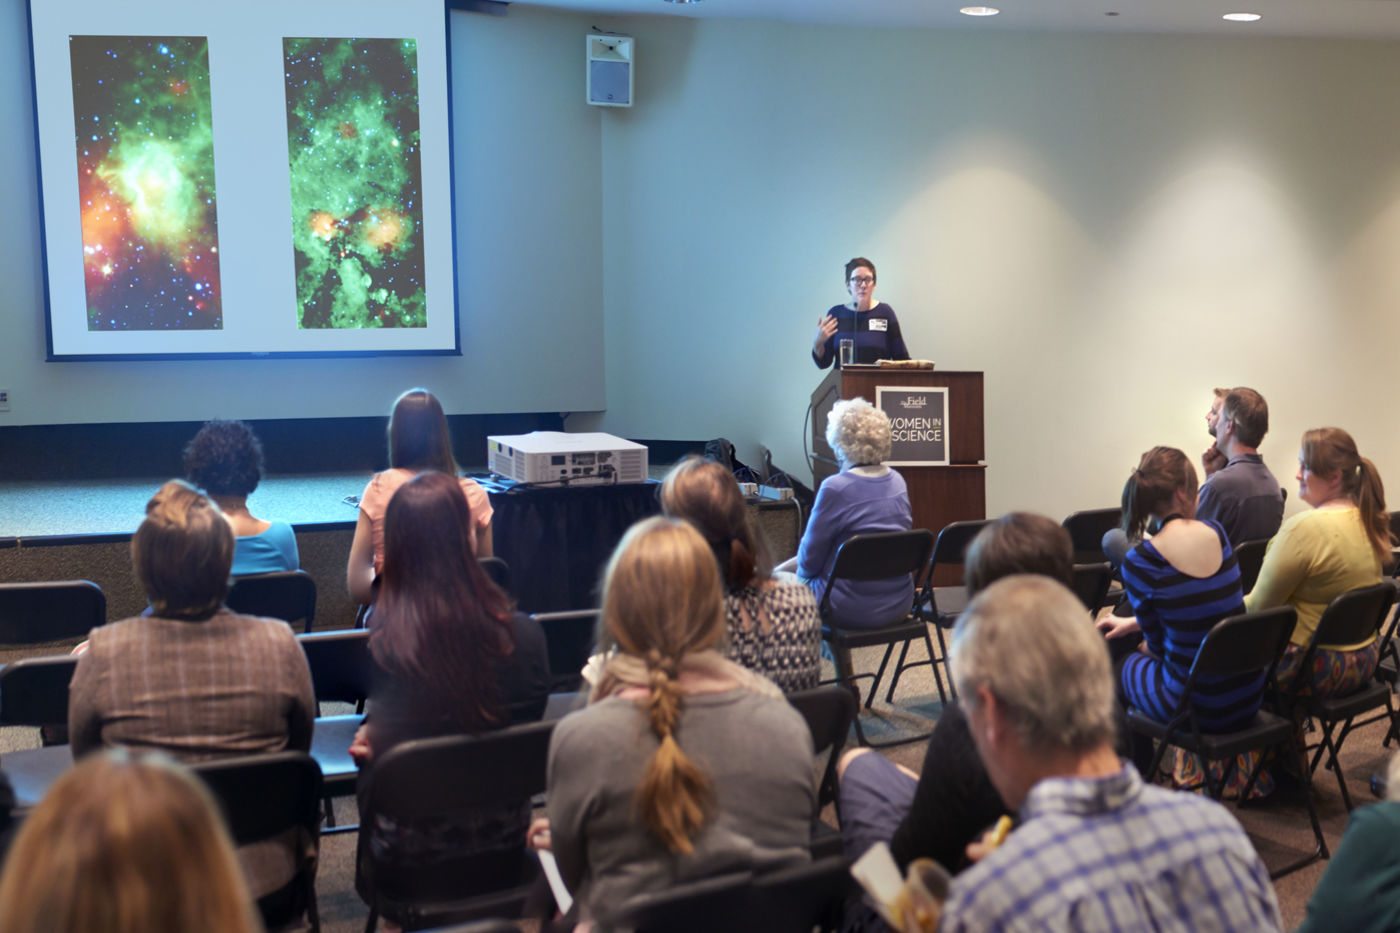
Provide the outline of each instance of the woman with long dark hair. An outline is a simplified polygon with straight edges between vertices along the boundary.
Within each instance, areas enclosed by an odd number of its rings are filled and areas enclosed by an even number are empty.
[[[515,611],[507,595],[487,578],[471,548],[471,514],[454,477],[432,471],[409,480],[394,494],[385,516],[385,557],[368,645],[376,668],[367,719],[350,750],[361,767],[362,791],[375,761],[400,742],[442,735],[480,733],[540,718],[547,700],[550,681],[545,640],[538,623]],[[450,825],[364,826],[362,832],[375,833],[372,844],[401,851],[401,861],[432,860],[438,844],[460,850],[460,837],[472,838],[482,850],[520,851],[529,817],[528,800],[518,807],[462,815]]]
[[[350,595],[356,602],[367,605],[374,600],[374,580],[384,563],[384,518],[389,503],[397,490],[414,476],[425,471],[438,471],[456,477],[459,469],[453,457],[450,435],[444,411],[438,399],[425,389],[415,388],[405,392],[395,401],[387,429],[390,468],[375,475],[367,485],[360,501],[358,519],[347,566],[347,586]],[[471,514],[470,539],[477,558],[492,555],[491,517],[492,509],[486,492],[471,479],[460,476],[457,481]]]

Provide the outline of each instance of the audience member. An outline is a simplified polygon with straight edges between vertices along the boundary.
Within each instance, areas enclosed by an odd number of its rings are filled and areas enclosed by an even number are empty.
[[[88,650],[80,656],[70,686],[69,731],[75,758],[104,746],[120,745],[164,751],[185,762],[245,754],[310,748],[315,711],[312,685],[305,655],[285,621],[236,615],[223,606],[234,546],[231,526],[211,500],[181,480],[169,480],[148,503],[147,516],[131,541],[136,575],[150,602],[150,613],[93,629]],[[250,889],[259,897],[284,885],[295,870],[290,845],[275,840],[242,848]]]
[[[0,879],[0,933],[252,933],[263,929],[236,863],[228,833],[209,794],[194,776],[157,754],[133,758],[121,750],[89,757],[59,778],[24,823]]]
[[[1235,387],[1226,393],[1219,408],[1214,430],[1215,443],[1212,449],[1220,456],[1203,458],[1207,476],[1198,493],[1196,512],[1197,519],[1214,521],[1222,527],[1233,547],[1248,541],[1269,539],[1279,530],[1282,519],[1284,504],[1283,494],[1276,479],[1264,464],[1258,448],[1268,430],[1268,405],[1259,393],[1247,387]],[[1223,464],[1212,469],[1223,458]]]
[[[1287,604],[1296,609],[1298,620],[1277,674],[1281,685],[1290,685],[1300,674],[1299,665],[1323,612],[1333,598],[1351,589],[1380,582],[1383,564],[1390,556],[1392,542],[1381,477],[1371,461],[1359,455],[1354,439],[1341,428],[1325,427],[1303,433],[1298,469],[1299,497],[1312,508],[1287,520],[1268,546],[1256,585],[1245,601],[1251,612]],[[1321,696],[1349,692],[1371,678],[1379,660],[1379,643],[1374,637],[1358,645],[1319,645],[1311,670],[1304,674],[1312,691]]]
[[[374,596],[373,585],[384,559],[384,516],[389,502],[397,489],[419,472],[438,471],[457,477],[458,469],[453,456],[447,421],[439,400],[426,390],[419,388],[404,392],[395,402],[387,429],[390,469],[376,474],[367,485],[361,498],[358,518],[347,566],[347,585],[350,597],[362,604],[372,603]],[[470,478],[459,477],[457,481],[468,504],[472,516],[473,550],[478,558],[492,555],[491,508],[488,494]]]
[[[1279,930],[1281,918],[1268,873],[1239,824],[1221,805],[1202,797],[1149,785],[1114,752],[1114,685],[1108,654],[1076,597],[1059,583],[1039,577],[1013,576],[999,581],[977,596],[956,624],[951,648],[953,675],[978,752],[1006,804],[1019,811],[1021,823],[998,848],[987,838],[970,852],[981,860],[953,880],[942,918],[941,930],[1035,929],[1093,931],[1126,930]]]
[[[1239,569],[1229,541],[1219,523],[1196,520],[1197,488],[1196,472],[1185,452],[1159,445],[1145,453],[1123,489],[1123,529],[1130,539],[1139,539],[1150,518],[1157,519],[1161,528],[1150,540],[1141,540],[1127,555],[1121,570],[1124,590],[1135,616],[1105,616],[1100,623],[1120,663],[1120,689],[1124,702],[1163,722],[1172,719],[1181,701],[1199,647],[1215,624],[1225,617],[1245,611]],[[1238,730],[1252,720],[1261,703],[1266,671],[1246,674],[1198,679],[1193,697],[1203,731],[1220,733]],[[1152,757],[1151,741],[1144,738],[1136,742],[1135,761],[1144,770]],[[1188,784],[1198,778],[1183,755],[1177,777]],[[1143,635],[1135,650],[1123,650],[1123,638],[1139,631]],[[1245,775],[1236,773],[1242,787]]]
[[[1205,417],[1208,434],[1213,438],[1211,445],[1202,453],[1202,465],[1204,473],[1209,476],[1225,466],[1228,459],[1213,441],[1217,436],[1218,424],[1220,413],[1229,389],[1216,386],[1213,390],[1212,403]]]
[[[966,848],[1007,811],[978,756],[961,705],[954,699],[942,710],[927,746],[921,773],[917,776],[868,748],[850,749],[840,762],[841,824],[848,858],[857,859],[874,841],[887,840],[896,863],[904,870],[915,858],[932,857],[952,874],[964,866]],[[969,547],[964,565],[965,582],[970,598],[1002,577],[1017,574],[1041,574],[1069,586],[1073,571],[1073,546],[1068,532],[1053,520],[1037,514],[1018,512],[1003,516],[983,529]]]
[[[187,480],[204,491],[230,520],[236,539],[231,574],[236,575],[263,573],[299,569],[299,555],[294,531],[287,522],[262,520],[250,514],[246,500],[263,478],[263,450],[260,442],[249,426],[241,421],[214,420],[206,423],[184,449],[184,467]]]
[[[1400,928],[1400,849],[1395,842],[1400,835],[1400,753],[1390,758],[1384,801],[1352,810],[1340,844],[1333,853],[1307,904],[1306,917],[1295,933],[1320,933],[1334,931],[1350,933],[1389,933]]]
[[[825,437],[837,455],[842,471],[822,482],[796,558],[780,566],[781,571],[795,569],[799,578],[811,588],[820,606],[840,546],[854,534],[909,530],[912,526],[912,512],[904,477],[882,463],[891,450],[891,428],[888,415],[862,398],[837,401],[829,415]],[[837,580],[833,585],[829,604],[831,615],[840,626],[851,628],[876,628],[898,621],[911,609],[914,587],[912,577],[870,581]]]
[[[532,842],[553,849],[563,879],[581,905],[583,916],[605,920],[635,895],[661,890],[671,884],[732,871],[760,870],[807,861],[816,790],[811,737],[803,720],[771,682],[722,657],[717,648],[724,634],[724,612],[717,563],[699,532],[684,522],[654,516],[630,529],[618,546],[605,572],[600,634],[617,644],[586,707],[564,718],[555,728],[549,756],[548,819],[531,827]]]
[[[472,516],[454,478],[434,471],[411,479],[394,494],[385,516],[385,560],[368,643],[375,667],[369,717],[351,750],[362,767],[362,792],[375,760],[403,741],[449,734],[476,734],[542,716],[551,683],[545,639],[538,622],[514,611],[506,594],[489,580],[471,550]],[[460,852],[463,838],[474,838],[484,852],[494,849],[521,851],[529,818],[528,800],[500,814],[470,813],[451,826],[361,826],[377,846],[392,847],[404,861],[430,863],[443,844]]]
[[[663,482],[661,500],[665,514],[691,522],[706,540],[717,561],[723,584],[728,658],[770,678],[785,692],[816,687],[820,671],[820,622],[812,590],[795,580],[774,578],[766,539],[752,527],[735,477],[719,463],[691,456],[674,467]]]

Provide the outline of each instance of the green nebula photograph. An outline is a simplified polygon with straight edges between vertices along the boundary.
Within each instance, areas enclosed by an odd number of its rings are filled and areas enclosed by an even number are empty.
[[[295,279],[299,327],[306,329],[420,328],[427,326],[421,193],[422,188],[416,39],[283,38]]]
[[[89,331],[217,330],[222,328],[210,73],[207,39],[201,37],[69,36],[87,321]]]

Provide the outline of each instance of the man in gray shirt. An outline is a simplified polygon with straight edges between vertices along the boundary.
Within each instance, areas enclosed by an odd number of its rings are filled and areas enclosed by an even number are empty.
[[[1280,528],[1285,500],[1278,482],[1262,461],[1257,449],[1268,429],[1268,409],[1266,401],[1256,390],[1236,386],[1225,394],[1214,428],[1215,444],[1202,459],[1207,478],[1199,490],[1196,517],[1202,520],[1210,519],[1220,523],[1233,547],[1247,541],[1271,538]]]

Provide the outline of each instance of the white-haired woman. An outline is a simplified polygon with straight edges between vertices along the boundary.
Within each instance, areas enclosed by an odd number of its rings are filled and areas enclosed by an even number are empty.
[[[886,414],[860,397],[835,403],[829,415],[825,437],[840,461],[841,472],[822,482],[796,558],[778,569],[793,570],[813,591],[819,605],[825,595],[826,582],[842,543],[855,534],[909,530],[912,526],[912,512],[904,477],[883,464],[891,449],[891,424]],[[849,628],[877,628],[901,619],[913,603],[913,578],[870,581],[836,581],[830,595],[830,612],[836,623]]]

